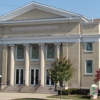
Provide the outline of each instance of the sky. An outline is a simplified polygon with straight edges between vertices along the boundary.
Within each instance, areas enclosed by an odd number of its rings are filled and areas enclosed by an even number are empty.
[[[80,14],[81,14],[89,19],[96,19],[100,18],[100,0],[34,0],[34,2],[40,3],[43,4],[54,7],[61,9],[66,10]],[[5,14],[16,9],[25,5],[32,2],[33,0],[0,0],[0,16]]]

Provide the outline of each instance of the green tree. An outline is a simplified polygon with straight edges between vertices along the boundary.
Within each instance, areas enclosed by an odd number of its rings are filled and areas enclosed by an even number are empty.
[[[48,72],[49,74],[53,80],[55,84],[55,90],[57,90],[57,84],[59,81],[60,85],[61,86],[62,86],[64,81],[68,82],[66,81],[70,80],[70,77],[71,79],[74,74],[75,69],[72,67],[72,63],[70,59],[66,59],[66,57],[60,56],[59,60],[57,57],[56,60],[50,65],[52,66],[49,70]]]

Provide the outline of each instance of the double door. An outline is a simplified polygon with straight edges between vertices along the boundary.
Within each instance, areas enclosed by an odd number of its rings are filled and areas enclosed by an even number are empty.
[[[22,85],[24,82],[24,78],[23,80],[24,73],[23,69],[16,69],[15,74],[15,84],[18,85]]]
[[[46,71],[46,84],[47,86],[51,86],[54,85],[54,81],[53,81],[51,76],[50,78],[50,75],[48,73],[48,68]]]
[[[38,85],[39,83],[39,70],[37,69],[31,69],[30,74],[31,74],[30,77],[30,81],[31,85]]]

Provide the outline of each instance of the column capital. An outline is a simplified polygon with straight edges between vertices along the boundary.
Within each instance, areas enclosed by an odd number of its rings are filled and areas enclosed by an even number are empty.
[[[55,45],[61,45],[61,43],[60,42],[56,42],[56,43],[53,44]]]
[[[63,46],[65,46],[69,43],[66,42],[62,42]]]
[[[46,44],[44,43],[39,43],[38,45],[40,46],[44,46]]]
[[[7,44],[3,44],[3,47],[7,47],[8,45]]]
[[[30,44],[26,43],[27,44],[23,44],[23,46],[30,46]]]
[[[14,47],[16,45],[12,44],[9,44],[9,47]]]

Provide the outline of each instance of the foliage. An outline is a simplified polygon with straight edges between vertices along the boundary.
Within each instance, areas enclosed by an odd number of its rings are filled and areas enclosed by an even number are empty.
[[[73,95],[77,94],[78,96],[78,94],[83,95],[87,95],[89,93],[89,89],[77,89],[71,88],[67,90],[64,89],[62,90],[62,95],[69,95],[69,94]],[[61,90],[58,90],[58,95],[60,95],[61,94]]]
[[[49,70],[48,72],[51,77],[54,81],[55,83],[60,82],[60,83],[62,87],[63,81],[67,81],[71,79],[69,78],[73,78],[71,77],[75,74],[73,74],[75,70],[76,69],[72,68],[72,63],[70,59],[66,59],[66,57],[60,56],[59,60],[57,57],[56,60],[52,63],[51,67],[52,66]]]
[[[100,69],[96,71],[95,79],[94,80],[96,84],[100,79]]]

